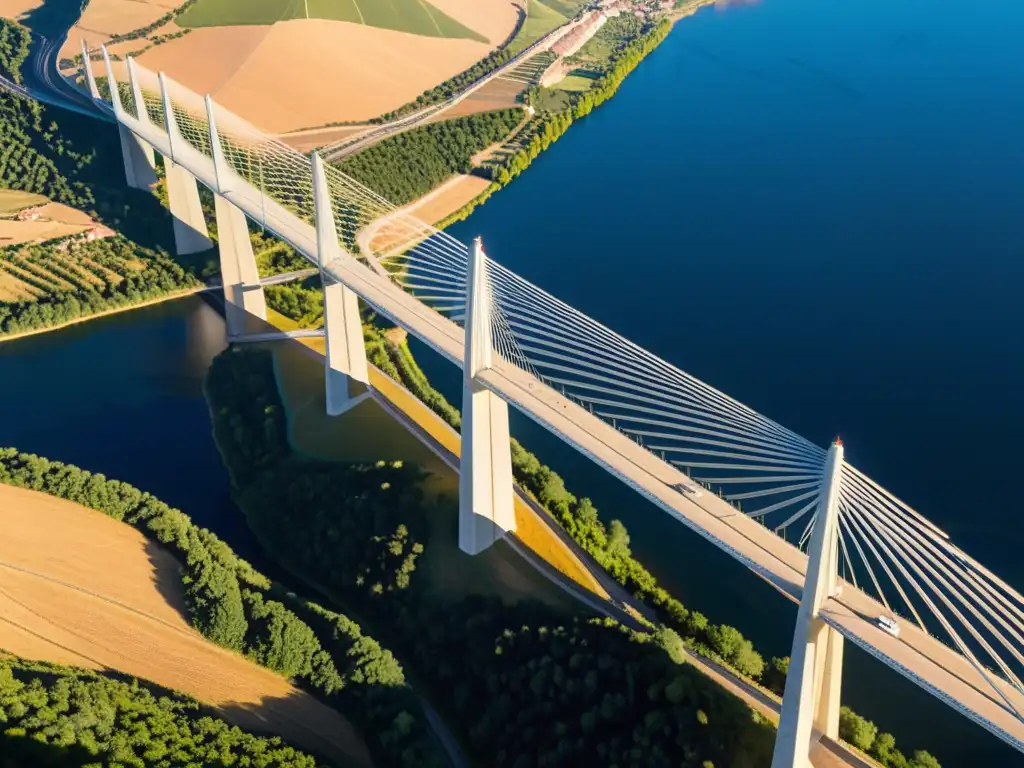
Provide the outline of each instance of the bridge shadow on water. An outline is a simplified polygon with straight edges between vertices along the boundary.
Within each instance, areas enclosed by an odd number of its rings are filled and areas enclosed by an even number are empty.
[[[425,473],[421,486],[431,503],[426,506],[432,518],[425,553],[417,569],[436,596],[457,601],[471,595],[497,597],[509,604],[533,599],[565,612],[576,610],[576,604],[560,587],[518,554],[508,542],[500,540],[478,556],[467,555],[458,548],[458,473],[451,467],[452,457],[408,418],[387,398],[396,397],[416,398],[389,379],[377,381],[389,389],[363,400],[340,416],[327,416],[324,380],[324,339],[290,339],[246,345],[270,350],[273,355],[278,388],[286,413],[290,446],[297,454],[317,460],[346,463],[368,463],[400,461],[421,467]],[[245,333],[265,333],[276,329],[271,324],[248,315]],[[350,391],[355,398],[365,391],[364,385],[354,382]],[[421,405],[440,426],[441,419]]]

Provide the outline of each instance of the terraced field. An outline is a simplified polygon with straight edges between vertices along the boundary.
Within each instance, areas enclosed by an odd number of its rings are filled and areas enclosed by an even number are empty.
[[[141,262],[128,260],[97,248],[69,248],[67,252],[51,248],[11,248],[0,249],[0,301],[34,300],[51,294],[88,290],[103,292],[107,286],[116,286],[128,275],[139,272],[144,266]]]
[[[321,19],[348,22],[431,37],[473,40],[486,43],[486,38],[452,18],[424,0],[305,0],[199,0],[195,4],[177,18],[178,25],[186,28],[247,25],[268,25],[281,21],[296,19]]]
[[[34,244],[12,245],[0,249],[0,337],[36,332],[73,323],[95,316],[158,300],[202,287],[197,278],[162,251],[144,248],[118,234],[89,241],[80,236]]]
[[[532,83],[539,82],[540,78],[544,72],[557,58],[556,54],[550,51],[542,51],[527,59],[522,63],[510,70],[508,74],[510,79],[514,79]]]

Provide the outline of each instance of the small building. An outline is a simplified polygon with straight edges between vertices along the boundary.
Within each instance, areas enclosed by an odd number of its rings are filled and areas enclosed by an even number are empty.
[[[101,225],[97,225],[85,231],[85,240],[89,242],[114,236],[116,233],[111,229]]]
[[[34,221],[41,218],[42,208],[38,207],[24,209],[18,212],[16,219],[19,221]]]

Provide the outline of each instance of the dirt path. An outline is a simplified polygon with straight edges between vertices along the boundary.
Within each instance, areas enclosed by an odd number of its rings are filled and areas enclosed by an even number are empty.
[[[93,510],[43,494],[0,484],[0,647],[22,657],[98,669],[109,668],[177,690],[217,707],[227,720],[243,728],[277,734],[301,748],[318,753],[339,766],[372,766],[362,738],[342,716],[274,673],[208,642],[187,624],[178,561],[127,524],[116,522]]]

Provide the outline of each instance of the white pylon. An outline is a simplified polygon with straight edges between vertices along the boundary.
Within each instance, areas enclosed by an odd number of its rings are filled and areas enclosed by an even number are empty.
[[[312,159],[312,170],[317,243],[317,262],[320,269],[324,303],[326,405],[328,415],[335,416],[345,412],[365,396],[352,397],[349,378],[369,386],[369,374],[357,295],[345,285],[330,278],[324,267],[344,256],[338,239],[323,160],[314,152]]]
[[[491,297],[486,264],[481,242],[478,237],[471,245],[467,278],[467,296],[460,468],[459,548],[472,555],[482,552],[509,531],[515,530],[514,501],[507,403],[475,379],[477,375],[492,366]]]
[[[841,686],[842,637],[821,620],[820,611],[826,599],[835,594],[838,582],[838,500],[842,475],[843,443],[837,438],[827,453],[814,528],[808,549],[809,559],[802,599],[798,612],[778,731],[773,753],[772,768],[810,768],[809,756],[812,732],[815,726],[827,731],[833,721],[838,726],[839,695]]]
[[[259,276],[245,215],[241,210],[224,197],[225,187],[229,176],[221,148],[211,98],[207,96],[208,133],[214,162],[216,186],[214,192],[218,239],[218,250],[224,296],[227,333],[229,339],[245,333],[247,315],[266,321],[267,310],[264,292]]]
[[[139,139],[123,122],[126,115],[120,97],[118,85],[107,49],[104,45],[101,49],[106,69],[108,87],[110,91],[112,108],[118,121],[118,126],[126,183],[132,188],[148,190],[157,182],[155,171],[155,155],[152,147]]]

